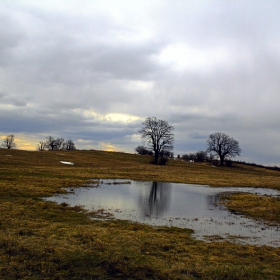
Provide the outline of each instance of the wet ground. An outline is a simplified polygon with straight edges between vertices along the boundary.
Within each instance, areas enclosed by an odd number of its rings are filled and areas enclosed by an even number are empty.
[[[280,192],[272,189],[226,187],[218,188],[199,185],[151,182],[141,182],[129,180],[99,180],[97,184],[93,184],[86,187],[67,189],[69,193],[65,195],[59,195],[45,199],[59,203],[65,202],[72,206],[81,205],[86,209],[90,211],[96,211],[105,218],[113,218],[133,221],[158,226],[163,225],[184,228],[190,228],[194,230],[193,236],[198,239],[211,241],[212,240],[226,239],[234,242],[243,244],[266,245],[276,247],[280,247],[280,226],[268,226],[262,223],[242,216],[237,213],[230,213],[224,206],[219,203],[219,194],[226,192],[245,192],[254,193],[260,195],[279,196]]]

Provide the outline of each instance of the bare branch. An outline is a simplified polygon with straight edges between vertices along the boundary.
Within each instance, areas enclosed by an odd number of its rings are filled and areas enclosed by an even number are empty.
[[[241,152],[241,150],[239,147],[239,142],[228,136],[227,134],[219,132],[217,132],[210,135],[209,134],[209,138],[207,141],[208,146],[207,151],[208,152],[213,152],[217,154],[220,158],[220,164],[223,165],[225,157],[231,157],[240,156]]]
[[[147,143],[147,145],[150,150],[154,152],[154,160],[157,165],[158,161],[161,152],[165,151],[169,151],[173,150],[174,134],[171,132],[174,130],[173,126],[169,125],[167,121],[157,119],[156,117],[149,117],[142,123],[143,127],[139,130],[139,132],[144,143]]]
[[[9,149],[12,149],[16,147],[15,141],[15,137],[12,133],[11,135],[6,136],[3,141],[2,147]]]

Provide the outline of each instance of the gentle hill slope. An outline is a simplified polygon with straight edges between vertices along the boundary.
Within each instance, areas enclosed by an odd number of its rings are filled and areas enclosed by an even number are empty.
[[[170,159],[166,166],[160,166],[149,164],[151,158],[148,156],[143,156],[132,154],[114,152],[92,151],[42,151],[44,152],[0,149],[0,170],[5,171],[9,171],[10,176],[15,176],[20,174],[26,176],[45,178],[49,176],[59,179],[63,182],[63,178],[74,182],[94,178],[119,178],[139,180],[176,182],[200,184],[204,184],[214,186],[242,186],[280,188],[280,172],[241,164],[235,164],[231,167],[214,167],[210,164],[202,163],[188,163]],[[75,165],[65,165],[59,161],[73,162]]]

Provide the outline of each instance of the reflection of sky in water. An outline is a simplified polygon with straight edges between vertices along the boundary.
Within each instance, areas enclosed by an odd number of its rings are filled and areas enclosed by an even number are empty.
[[[190,228],[195,231],[194,236],[199,239],[203,239],[206,236],[217,235],[223,238],[227,238],[231,236],[240,236],[235,241],[241,243],[247,243],[261,245],[280,246],[280,227],[270,227],[227,211],[223,206],[218,204],[218,195],[222,192],[240,191],[254,193],[261,195],[279,195],[279,191],[268,189],[246,188],[224,188],[213,188],[206,186],[184,184],[143,182],[129,181],[131,184],[110,184],[114,182],[122,183],[125,180],[100,180],[100,184],[97,188],[84,187],[73,189],[72,192],[65,195],[58,195],[46,200],[55,201],[59,203],[66,202],[71,205],[82,205],[89,210],[97,210],[102,208],[106,211],[113,214],[116,219],[123,219],[145,223],[152,225],[163,225],[174,226],[184,228]]]

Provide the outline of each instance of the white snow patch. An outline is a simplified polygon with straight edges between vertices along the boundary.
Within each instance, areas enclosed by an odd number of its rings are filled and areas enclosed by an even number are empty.
[[[63,164],[74,165],[74,163],[73,162],[61,161],[59,162]]]

